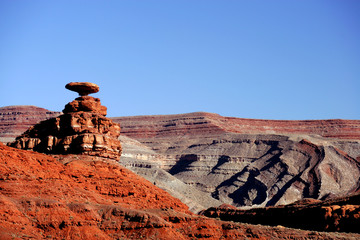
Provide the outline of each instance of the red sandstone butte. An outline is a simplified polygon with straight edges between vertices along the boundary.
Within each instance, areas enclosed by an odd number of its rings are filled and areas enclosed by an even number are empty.
[[[87,94],[99,91],[99,87],[96,84],[84,82],[85,83],[70,83],[65,87],[78,92],[81,96],[66,105],[62,115],[41,122],[31,127],[21,135],[16,138],[14,142],[9,143],[10,146],[22,149],[31,150],[44,153],[61,154],[82,154],[112,158],[119,160],[121,155],[122,150],[120,142],[118,138],[120,134],[120,125],[105,117],[107,112],[105,107],[101,105],[100,99],[88,96]]]

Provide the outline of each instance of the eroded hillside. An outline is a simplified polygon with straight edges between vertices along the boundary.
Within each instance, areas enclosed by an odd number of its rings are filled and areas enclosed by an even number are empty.
[[[7,147],[0,143],[0,239],[7,239],[149,239],[191,239],[195,238],[218,239],[238,239],[242,238],[263,239],[304,238],[315,239],[356,239],[360,236],[356,234],[332,233],[324,233],[291,229],[280,227],[272,227],[226,222],[195,215],[189,212],[187,206],[147,181],[121,166],[115,161],[99,157],[79,155],[57,155],[49,156],[44,154]]]

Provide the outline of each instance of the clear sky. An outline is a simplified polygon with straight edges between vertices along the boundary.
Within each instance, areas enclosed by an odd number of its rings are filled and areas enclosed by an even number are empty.
[[[360,1],[356,0],[216,0],[134,0],[74,1],[0,0],[0,106],[17,105],[33,105],[60,112],[66,103],[72,100],[78,95],[63,88],[67,82],[88,81],[100,85],[100,92],[92,95],[101,99],[103,105],[108,106],[108,117],[159,114],[172,114],[205,111],[233,117],[270,119],[328,119],[333,118],[360,119]]]

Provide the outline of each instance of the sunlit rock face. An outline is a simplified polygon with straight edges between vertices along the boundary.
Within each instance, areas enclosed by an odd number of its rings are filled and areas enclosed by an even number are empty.
[[[45,153],[68,154],[82,154],[106,157],[116,159],[120,159],[122,150],[120,142],[118,138],[120,134],[120,125],[114,122],[110,119],[106,117],[106,107],[102,106],[99,99],[87,95],[98,91],[99,87],[95,84],[91,83],[78,83],[69,86],[76,86],[72,90],[78,92],[81,96],[66,105],[62,115],[41,122],[31,127],[13,142],[8,145],[21,149],[32,150]]]

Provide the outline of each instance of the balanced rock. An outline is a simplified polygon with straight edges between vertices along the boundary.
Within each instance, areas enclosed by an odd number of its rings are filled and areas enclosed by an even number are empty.
[[[38,151],[38,152],[60,154],[84,154],[111,158],[119,160],[122,150],[119,139],[120,131],[120,125],[105,117],[107,108],[102,106],[99,99],[88,96],[81,96],[66,105],[63,111],[63,115],[43,121],[31,127],[13,142],[8,145],[22,149]],[[84,91],[78,94],[83,94],[90,91]],[[90,82],[88,85],[91,86]]]
[[[66,85],[65,88],[75,92],[79,93],[80,96],[87,96],[88,94],[97,93],[99,90],[99,86],[93,83],[87,82],[71,82]]]

